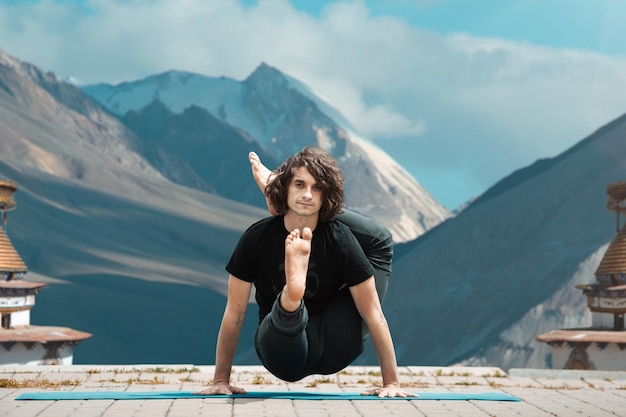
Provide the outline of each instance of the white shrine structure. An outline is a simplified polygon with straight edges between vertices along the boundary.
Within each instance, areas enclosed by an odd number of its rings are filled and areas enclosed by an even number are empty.
[[[7,211],[16,207],[13,194],[17,189],[17,184],[11,181],[0,179],[0,211],[2,211],[2,224],[0,231],[0,366],[23,365],[71,365],[73,361],[73,348],[82,341],[92,336],[91,334],[63,327],[35,326],[30,324],[30,312],[35,304],[35,297],[47,284],[22,280],[27,273],[27,267],[7,236]]]
[[[626,182],[617,182],[607,187],[608,202],[607,209],[616,212],[616,222],[617,234],[610,244],[595,273],[596,283],[575,286],[587,297],[587,304],[592,316],[592,324],[590,328],[556,330],[536,337],[538,341],[548,343],[552,352],[552,369],[606,370],[626,371],[626,333],[624,325],[624,315],[626,311],[626,223],[620,230],[620,213],[626,213]]]

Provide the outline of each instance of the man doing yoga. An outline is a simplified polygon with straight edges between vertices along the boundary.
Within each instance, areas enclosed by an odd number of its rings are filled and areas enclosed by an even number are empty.
[[[272,216],[259,221],[248,228],[237,245],[226,268],[229,273],[227,302],[217,339],[216,364],[213,385],[198,394],[232,394],[245,393],[244,389],[230,385],[230,374],[253,283],[256,291],[255,297],[259,308],[259,324],[255,336],[255,348],[262,363],[272,374],[286,381],[297,381],[309,375],[335,373],[347,366],[362,353],[365,339],[370,333],[382,372],[383,386],[365,391],[363,395],[377,395],[381,397],[405,397],[411,395],[400,388],[395,352],[390,332],[381,306],[391,268],[392,242],[389,232],[372,220],[344,210],[344,178],[336,162],[328,153],[318,148],[308,147],[290,157],[274,172],[269,171],[253,152],[249,156],[255,181],[265,193]]]

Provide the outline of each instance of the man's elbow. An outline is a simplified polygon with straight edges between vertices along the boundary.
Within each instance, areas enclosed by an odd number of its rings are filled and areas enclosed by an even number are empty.
[[[227,311],[223,319],[223,324],[226,324],[231,327],[235,329],[240,330],[243,326],[245,319],[245,311],[235,310],[237,311]]]
[[[388,324],[386,318],[382,312],[376,312],[376,313],[369,315],[364,318],[366,325],[370,328],[373,326],[379,326],[388,327]]]

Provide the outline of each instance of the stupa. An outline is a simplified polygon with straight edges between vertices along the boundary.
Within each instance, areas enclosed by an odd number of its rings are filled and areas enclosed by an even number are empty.
[[[590,328],[556,330],[539,336],[535,340],[547,343],[551,346],[552,356],[552,367],[560,369],[607,370],[626,371],[626,333],[624,325],[624,315],[626,311],[626,224],[620,228],[620,215],[626,212],[626,182],[619,182],[608,185],[607,190],[608,200],[607,209],[616,212],[616,235],[609,245],[595,273],[596,283],[575,286],[587,297],[587,305],[592,315],[592,324]]]
[[[35,297],[47,284],[22,280],[27,273],[27,268],[23,260],[12,244],[7,234],[7,211],[14,209],[16,205],[13,194],[18,188],[16,183],[8,180],[0,179],[0,209],[2,213],[2,225],[0,229],[0,366],[21,365],[71,365],[73,361],[73,350],[75,345],[92,336],[91,334],[64,327],[36,326],[30,324],[30,312],[35,304]]]

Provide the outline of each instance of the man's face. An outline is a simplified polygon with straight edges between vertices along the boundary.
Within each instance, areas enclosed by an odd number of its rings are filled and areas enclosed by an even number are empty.
[[[288,191],[287,202],[290,212],[300,216],[307,216],[318,215],[322,204],[323,193],[313,176],[311,175],[306,167],[300,167],[295,172],[289,185]]]

